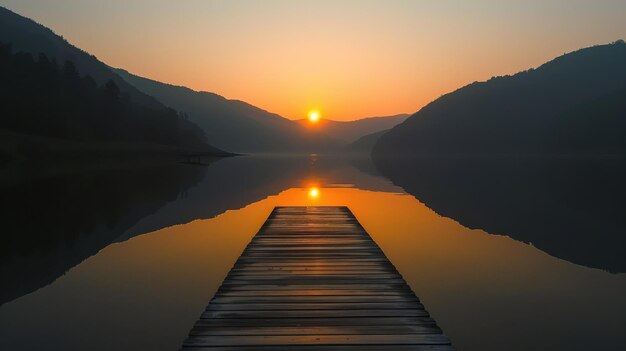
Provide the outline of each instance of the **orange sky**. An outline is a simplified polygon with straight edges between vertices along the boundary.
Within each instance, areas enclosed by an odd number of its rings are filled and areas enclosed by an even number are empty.
[[[409,1],[387,1],[346,0],[319,1],[261,0],[255,1],[75,0],[0,0],[1,5],[48,26],[77,46],[93,54],[106,63],[152,79],[217,93],[228,98],[242,100],[292,119],[304,118],[310,109],[318,109],[323,118],[348,120],[369,116],[412,113],[439,96],[468,83],[529,68],[569,51],[626,37],[626,1],[541,0]]]

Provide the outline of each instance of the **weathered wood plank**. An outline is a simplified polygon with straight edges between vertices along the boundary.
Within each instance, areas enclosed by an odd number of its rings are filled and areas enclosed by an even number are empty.
[[[271,277],[268,279],[263,279],[263,277],[246,279],[237,279],[231,278],[224,282],[223,285],[250,285],[274,283],[278,285],[293,284],[305,285],[303,284],[326,285],[335,283],[348,284],[398,284],[400,285],[404,283],[404,280],[400,278],[388,278],[384,279],[380,278],[374,278],[370,279],[366,277],[361,278],[350,276],[330,276],[319,277],[317,276],[285,276],[278,278]]]
[[[327,267],[317,268],[281,267],[250,268],[242,267],[236,267],[229,273],[228,277],[235,276],[248,275],[252,276],[285,275],[298,275],[302,276],[313,275],[342,275],[377,274],[396,274],[397,272],[392,269],[384,267],[373,267],[368,269],[349,266],[347,267]]]
[[[423,306],[415,302],[363,302],[359,303],[345,302],[318,302],[308,303],[299,302],[295,303],[257,303],[253,304],[245,303],[231,303],[221,304],[211,303],[206,310],[217,311],[235,310],[246,311],[261,311],[284,310],[331,310],[335,311],[348,310],[374,310],[383,309],[385,310],[400,309],[404,310],[409,309],[423,309]]]
[[[372,262],[360,262],[354,263],[343,261],[321,261],[315,262],[315,265],[311,265],[310,263],[296,260],[289,262],[257,262],[253,261],[249,262],[245,262],[241,259],[236,263],[234,267],[244,266],[247,267],[304,267],[308,268],[333,267],[349,266],[360,267],[393,267],[388,261]]]
[[[378,294],[383,291],[394,291],[405,290],[410,291],[405,283],[385,284],[379,284],[375,283],[369,284],[361,284],[357,283],[353,284],[318,284],[314,283],[308,284],[287,284],[287,285],[278,283],[276,284],[243,284],[239,285],[235,284],[229,284],[229,282],[225,282],[220,289],[226,291],[242,291],[249,290],[253,291],[274,290],[313,290],[317,289],[330,290],[336,289],[339,290],[361,290],[366,291],[373,295]]]
[[[183,345],[183,349],[223,351],[230,350],[430,350],[442,351],[452,349],[450,342],[391,263],[346,207],[276,207],[265,223],[244,251],[193,328]]]
[[[302,318],[296,317],[294,318],[271,318],[249,319],[241,319],[237,318],[231,319],[227,318],[221,319],[201,319],[196,322],[195,326],[218,326],[223,327],[230,326],[249,327],[253,326],[280,327],[295,326],[300,327],[327,326],[325,327],[336,326],[393,326],[414,325],[427,326],[436,325],[435,321],[429,317],[390,317],[368,318]]]
[[[399,334],[437,334],[441,333],[441,329],[435,325],[425,325],[427,326],[411,325],[375,326],[338,326],[296,327],[292,326],[276,327],[259,326],[245,327],[227,327],[205,326],[197,326],[192,329],[189,335],[214,335],[212,336],[221,335],[343,335],[376,334],[380,335]]]
[[[411,291],[407,289],[401,290],[380,290],[372,291],[368,290],[340,289],[323,289],[316,287],[316,289],[305,289],[275,290],[237,290],[233,291],[229,289],[219,289],[216,296],[409,296],[413,295]]]
[[[293,318],[297,317],[302,318],[340,318],[357,317],[361,318],[370,317],[428,317],[429,315],[425,310],[421,309],[408,310],[410,309],[400,310],[395,309],[393,310],[283,310],[243,311],[206,311],[201,314],[201,319],[214,318]]]
[[[230,280],[262,280],[275,279],[279,280],[286,279],[329,279],[341,279],[366,278],[370,280],[375,279],[396,279],[397,275],[391,272],[369,271],[342,271],[332,271],[328,272],[310,271],[291,272],[281,271],[277,271],[261,272],[258,271],[254,272],[236,272],[229,274],[227,278]]]
[[[402,344],[425,345],[446,345],[450,343],[448,338],[440,334],[408,334],[386,335],[370,335],[366,334],[356,335],[288,335],[258,336],[254,335],[250,336],[196,336],[185,341],[185,346],[238,346],[275,345],[279,346],[286,345],[343,345],[347,344],[360,345],[393,345]]]
[[[268,346],[258,345],[252,346],[213,346],[205,347],[201,346],[197,347],[189,348],[195,351],[238,351],[242,350],[249,351],[391,351],[446,351],[455,350],[449,345],[270,345]],[[187,349],[185,346],[183,349]]]
[[[245,304],[278,303],[313,303],[317,302],[322,303],[341,303],[343,302],[358,303],[362,302],[367,303],[392,302],[419,302],[417,297],[409,295],[388,296],[386,295],[379,296],[375,295],[360,295],[338,296],[332,295],[318,296],[314,295],[296,296],[226,296],[221,294],[211,299],[211,304],[236,304],[241,303]]]

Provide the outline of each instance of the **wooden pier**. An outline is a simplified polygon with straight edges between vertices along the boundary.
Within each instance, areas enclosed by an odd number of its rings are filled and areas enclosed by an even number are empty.
[[[453,350],[450,342],[388,259],[359,223],[347,207],[276,207],[242,254],[193,328],[183,345],[183,350],[365,350]]]

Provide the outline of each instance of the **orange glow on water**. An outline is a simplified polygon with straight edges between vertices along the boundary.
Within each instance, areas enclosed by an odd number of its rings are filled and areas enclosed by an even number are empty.
[[[438,215],[412,196],[396,192],[367,190],[334,184],[316,179],[316,183],[303,181],[301,187],[294,187],[208,219],[201,219],[165,228],[109,246],[66,273],[62,278],[27,296],[3,306],[3,313],[18,317],[28,311],[26,302],[36,303],[37,311],[46,310],[42,318],[25,319],[24,323],[35,331],[44,330],[44,326],[60,335],[89,325],[89,337],[76,342],[86,342],[106,334],[99,321],[88,318],[86,311],[106,317],[109,310],[121,311],[128,324],[153,323],[152,328],[165,331],[179,325],[175,332],[185,337],[209,298],[215,293],[241,253],[275,206],[348,206],[357,218],[424,303],[446,333],[454,335],[456,344],[474,346],[477,334],[489,335],[495,329],[502,338],[496,339],[504,349],[511,339],[528,340],[527,334],[500,321],[509,319],[512,314],[523,325],[532,325],[538,318],[532,308],[542,301],[542,316],[559,316],[572,322],[567,327],[581,333],[588,330],[590,318],[613,336],[619,333],[623,318],[623,304],[617,304],[623,294],[625,283],[619,277],[600,270],[574,265],[548,255],[531,246],[500,235],[490,235],[481,230],[468,229],[453,220]],[[560,330],[555,320],[549,319],[547,331],[554,334]],[[470,323],[479,314],[492,323]],[[136,305],[133,296],[141,296],[141,309],[129,308]],[[146,340],[132,338],[126,341],[132,346]],[[167,346],[178,347],[179,338],[174,338]],[[60,313],[67,317],[62,325],[56,319]],[[68,295],[76,308],[67,310]],[[310,292],[316,295],[328,294],[327,289]],[[157,339],[149,347],[156,348],[163,343]],[[523,347],[537,341],[531,338]],[[307,196],[316,192],[318,199]],[[602,286],[612,286],[607,292]],[[573,290],[577,294],[563,295]],[[594,300],[593,306],[584,302]],[[160,318],[166,312],[168,319]]]

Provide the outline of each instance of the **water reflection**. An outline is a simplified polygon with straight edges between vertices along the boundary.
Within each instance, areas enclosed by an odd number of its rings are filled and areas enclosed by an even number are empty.
[[[292,187],[309,186],[329,177],[348,184],[359,172],[338,158],[332,158],[316,163],[317,155],[309,159],[305,157],[241,157],[225,159],[205,165],[158,165],[130,166],[83,170],[23,181],[19,177],[5,178],[0,191],[3,210],[0,214],[0,222],[5,226],[0,237],[0,280],[4,288],[0,291],[0,304],[31,292],[55,280],[69,269],[113,242],[123,241],[138,235],[198,219],[211,218],[230,209],[237,209]],[[392,188],[390,183],[375,177],[359,177],[360,186],[364,188]]]
[[[344,205],[349,207],[398,269],[457,347],[463,350],[553,350],[622,349],[626,342],[623,327],[626,323],[626,276],[588,268],[553,257],[534,247],[508,237],[468,228],[447,216],[436,201],[427,206],[378,174],[367,160],[345,160],[319,156],[315,158],[272,158],[240,157],[222,160],[205,167],[186,169],[200,178],[190,177],[168,196],[152,196],[153,201],[137,200],[137,205],[119,208],[144,208],[138,204],[153,203],[149,211],[139,212],[130,225],[112,228],[107,242],[82,253],[83,259],[106,247],[80,264],[80,260],[69,262],[64,270],[77,265],[64,274],[51,275],[47,278],[52,284],[0,306],[0,349],[22,350],[33,349],[44,343],[51,349],[129,350],[133,349],[176,350],[237,258],[275,205]],[[91,186],[81,189],[89,197]],[[429,182],[435,194],[441,189]],[[317,189],[317,197],[311,197],[312,188]],[[98,232],[92,231],[87,236],[99,236]]]
[[[604,269],[614,272],[626,272],[626,201],[626,162],[621,159],[585,159],[563,158],[539,159],[440,159],[378,160],[377,164],[387,177],[441,215],[455,219],[466,227],[483,229],[490,233],[503,234],[532,245],[554,256],[582,265]]]
[[[118,239],[121,234],[143,218],[156,211],[167,203],[174,201],[204,177],[204,168],[152,165],[141,167],[122,166],[102,169],[94,169],[58,174],[20,183],[20,178],[7,180],[0,189],[2,234],[0,238],[0,304],[35,290],[53,281],[72,267]]]
[[[310,198],[315,199],[319,197],[320,196],[320,192],[318,188],[317,187],[313,187],[309,189],[308,195]]]

